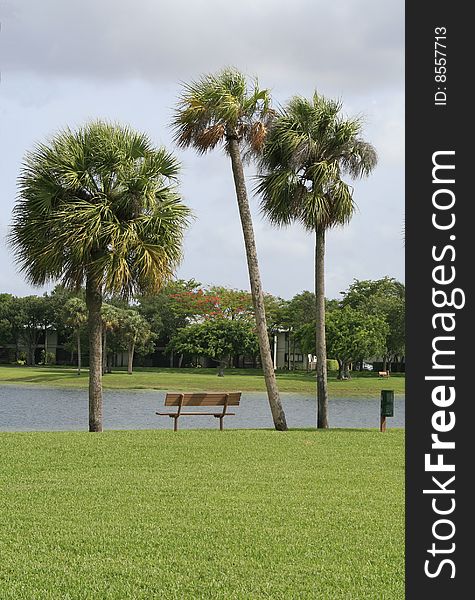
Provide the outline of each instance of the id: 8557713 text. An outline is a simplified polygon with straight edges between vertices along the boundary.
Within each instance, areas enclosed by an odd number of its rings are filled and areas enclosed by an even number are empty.
[[[434,96],[434,102],[435,106],[447,106],[447,46],[446,27],[436,27],[434,30],[434,80],[436,89]]]

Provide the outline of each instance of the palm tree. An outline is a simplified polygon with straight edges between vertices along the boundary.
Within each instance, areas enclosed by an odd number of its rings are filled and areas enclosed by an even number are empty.
[[[111,368],[108,363],[107,340],[107,334],[112,333],[119,328],[120,318],[120,312],[118,308],[113,305],[104,302],[101,309],[102,331],[102,374],[111,373]]]
[[[87,309],[86,304],[82,298],[73,297],[68,300],[64,306],[63,311],[63,317],[65,324],[72,328],[76,332],[77,350],[78,362],[77,375],[81,375],[81,328],[87,321]]]
[[[206,75],[196,82],[185,85],[176,110],[173,121],[176,142],[181,148],[193,147],[201,154],[222,145],[230,158],[244,239],[248,266],[251,290],[255,312],[261,359],[272,416],[276,430],[286,430],[287,426],[280,398],[272,361],[265,314],[264,297],[260,276],[252,219],[247,194],[243,166],[243,160],[261,151],[270,122],[274,113],[270,108],[270,96],[268,91],[259,89],[258,82],[254,82],[253,90],[249,91],[245,76],[233,69],[226,69],[215,75]]]
[[[317,403],[318,407],[317,428],[328,428],[328,401],[325,334],[325,282],[324,278],[325,234],[328,229],[348,223],[354,212],[353,189],[341,179],[345,175],[356,178],[368,175],[377,163],[376,153],[373,147],[361,138],[362,126],[360,119],[343,118],[340,113],[342,103],[328,99],[315,93],[311,100],[295,96],[275,119],[268,135],[260,162],[261,175],[256,189],[262,195],[261,210],[273,224],[281,226],[296,221],[315,234],[316,347],[317,353]]]
[[[138,344],[142,348],[146,345],[150,346],[153,341],[154,336],[146,319],[135,310],[123,310],[120,314],[120,330],[126,343],[128,356],[128,374],[133,374],[133,364],[135,351]]]
[[[16,260],[30,283],[40,286],[56,279],[69,289],[78,289],[85,283],[89,338],[89,431],[102,431],[102,391],[101,306],[104,293],[119,294],[127,299],[136,293],[156,292],[172,274],[181,257],[182,234],[188,222],[190,212],[182,203],[175,187],[179,166],[175,157],[162,148],[156,149],[146,135],[122,126],[96,121],[73,131],[67,129],[59,133],[47,144],[39,144],[25,158],[19,179],[19,196],[14,212],[10,241],[16,254]]]

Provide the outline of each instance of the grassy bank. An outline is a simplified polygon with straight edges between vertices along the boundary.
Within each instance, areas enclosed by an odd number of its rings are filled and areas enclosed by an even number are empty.
[[[160,431],[88,433],[0,433],[1,471],[0,587],[2,600],[165,599],[326,599],[399,599],[404,597],[404,476],[403,431],[394,429],[384,434],[367,430],[292,431],[285,434],[269,431]]]
[[[114,369],[113,373],[103,377],[104,388],[115,389],[148,389],[192,391],[197,390],[219,390],[228,389],[246,391],[265,391],[265,385],[261,370],[253,370],[233,369],[227,370],[224,378],[217,378],[215,369],[190,369],[145,368],[137,369],[131,376],[124,370]],[[86,369],[79,378],[73,368],[51,367],[18,367],[0,366],[0,384],[33,385],[44,385],[50,387],[76,388],[87,387],[88,374]],[[354,373],[351,380],[338,381],[335,373],[329,373],[329,394],[336,397],[379,397],[381,389],[394,389],[397,394],[404,394],[405,375],[395,374],[388,379],[378,378],[377,373]],[[279,391],[311,394],[315,393],[315,374],[311,373],[297,372],[277,372]]]

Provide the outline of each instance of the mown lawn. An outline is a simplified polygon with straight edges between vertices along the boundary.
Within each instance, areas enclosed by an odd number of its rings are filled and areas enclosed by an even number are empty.
[[[164,431],[33,433],[1,433],[0,510],[0,596],[2,600],[171,599],[314,599],[335,600],[402,599],[404,595],[404,431],[391,430],[384,434],[371,430],[295,430],[284,434],[269,430],[183,431],[176,433]]]
[[[227,369],[224,379],[217,377],[215,369],[193,369],[137,368],[131,376],[123,369],[114,369],[114,373],[103,376],[103,384],[106,389],[147,389],[192,391],[197,390],[216,390],[265,391],[265,385],[261,370]],[[16,384],[41,385],[66,388],[87,387],[88,374],[86,369],[79,378],[74,369],[59,367],[15,367],[1,366],[0,371],[0,384]],[[337,397],[379,397],[381,389],[394,389],[396,394],[404,394],[405,379],[403,374],[394,374],[388,379],[378,378],[377,373],[354,373],[351,380],[341,381],[336,380],[336,372],[329,373],[329,395]],[[296,372],[277,372],[277,378],[280,391],[310,394],[315,393],[315,373]]]

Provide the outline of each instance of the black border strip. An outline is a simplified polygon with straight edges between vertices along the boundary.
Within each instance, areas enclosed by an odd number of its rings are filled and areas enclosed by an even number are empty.
[[[454,599],[470,597],[471,559],[470,538],[473,519],[468,515],[473,503],[470,496],[472,444],[472,408],[475,404],[472,376],[475,370],[469,351],[475,329],[473,325],[473,241],[475,237],[473,220],[475,202],[469,181],[471,171],[473,123],[468,85],[473,78],[468,56],[473,53],[469,29],[473,27],[461,3],[436,0],[429,3],[406,2],[406,273],[407,295],[406,418],[406,598]],[[426,470],[425,454],[432,465],[442,460],[445,465],[454,465],[455,471]],[[443,293],[433,298],[433,289],[447,292],[447,298],[464,307],[434,306],[434,302],[444,304]],[[437,433],[439,440],[455,442],[455,448],[434,449],[432,435]],[[456,354],[434,354],[433,343],[437,349],[450,350]],[[432,220],[435,213],[436,224],[443,226],[455,222],[449,229],[437,229]],[[432,171],[435,163],[456,168]],[[453,196],[454,207],[441,209],[433,205],[450,204]],[[434,279],[449,280],[453,274],[456,278],[450,283],[436,283]],[[451,313],[445,320],[433,316],[438,313]],[[455,391],[455,400],[450,404],[451,387]],[[447,330],[455,323],[453,332],[443,331],[443,321]],[[443,376],[455,379],[425,379]],[[450,429],[442,434],[437,427]]]

